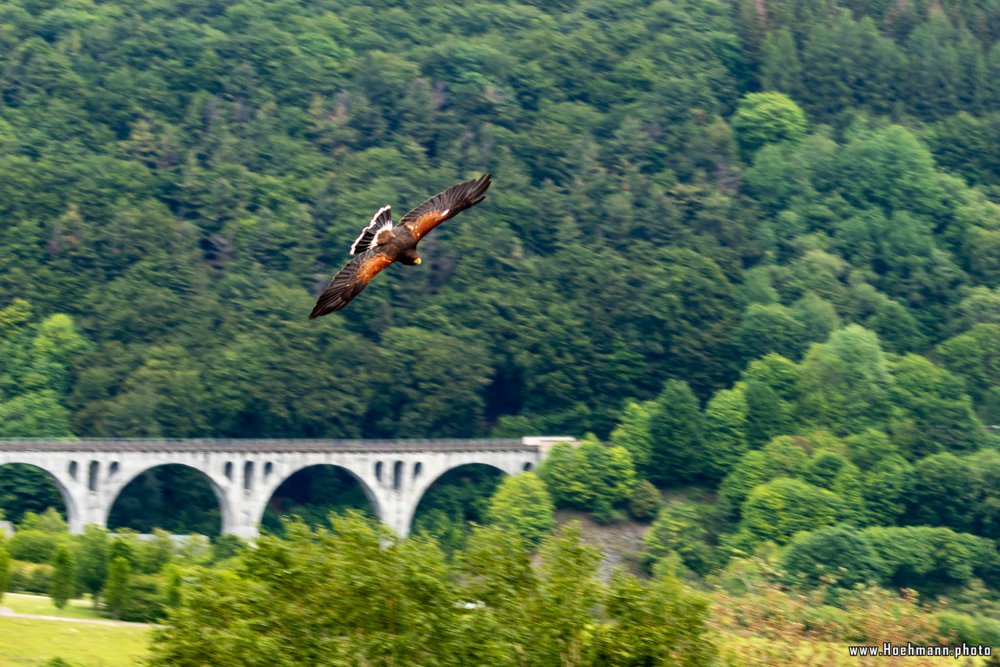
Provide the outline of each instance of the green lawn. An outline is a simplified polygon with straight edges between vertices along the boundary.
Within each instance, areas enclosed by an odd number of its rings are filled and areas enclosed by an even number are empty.
[[[53,604],[51,598],[43,596],[9,593],[5,593],[0,605],[8,608],[15,612],[25,614],[90,619],[102,619],[106,618],[92,608],[89,600],[71,600],[61,611]]]
[[[121,626],[0,617],[0,665],[7,667],[37,667],[44,662],[55,657],[61,657],[76,667],[133,667],[139,659],[146,655],[150,629],[142,626]]]

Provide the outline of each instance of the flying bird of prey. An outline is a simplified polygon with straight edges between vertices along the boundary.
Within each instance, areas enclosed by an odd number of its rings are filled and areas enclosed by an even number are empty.
[[[389,205],[380,208],[349,249],[354,257],[342,270],[335,275],[319,297],[308,319],[313,319],[342,309],[365,288],[375,275],[396,261],[409,265],[420,265],[421,259],[416,249],[417,243],[433,228],[464,210],[472,207],[484,200],[486,191],[491,183],[491,174],[485,174],[479,178],[455,185],[430,198],[403,216],[398,225],[393,227]]]

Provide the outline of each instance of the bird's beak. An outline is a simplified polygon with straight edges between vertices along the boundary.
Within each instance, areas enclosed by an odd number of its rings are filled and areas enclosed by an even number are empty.
[[[420,258],[416,258],[415,262],[415,265],[419,265],[421,263],[422,259]]]

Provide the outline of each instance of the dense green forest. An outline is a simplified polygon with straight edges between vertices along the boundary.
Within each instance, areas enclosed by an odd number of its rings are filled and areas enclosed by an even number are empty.
[[[951,637],[1000,640],[1000,433],[1000,0],[741,0],[497,3],[246,0],[191,3],[13,0],[0,7],[0,436],[213,437],[465,437],[564,433],[583,438],[580,447],[557,446],[541,470],[518,483],[464,470],[430,495],[414,527],[441,542],[415,556],[462,579],[461,559],[478,548],[468,522],[497,523],[552,554],[552,508],[588,513],[596,522],[651,521],[635,571],[653,579],[622,580],[601,595],[641,596],[636,586],[662,587],[659,605],[683,605],[670,575],[770,603],[785,590],[819,591],[824,605],[847,609],[858,586],[878,585],[951,600],[941,630]],[[421,267],[391,267],[342,313],[308,322],[314,297],[347,259],[349,245],[380,205],[391,204],[398,215],[455,182],[486,172],[495,176],[485,203],[436,229],[423,243]],[[0,470],[0,507],[29,535],[10,545],[22,581],[51,564],[62,538],[36,524],[53,499],[20,469]],[[147,475],[116,510],[115,523],[146,531],[203,492]],[[293,483],[271,508],[266,527],[282,531],[277,513],[292,511],[317,524],[327,508],[361,504],[358,488],[333,495],[334,471]],[[187,529],[210,533],[218,510],[190,514]],[[262,567],[248,556],[239,576],[266,588]],[[294,530],[298,546],[346,539]],[[364,550],[368,527],[338,524]],[[619,651],[596,630],[586,650]],[[646,655],[609,664],[660,664]],[[626,624],[608,602],[606,624]]]
[[[997,367],[973,359],[996,352],[1000,227],[997,129],[1000,125],[1000,4],[972,3],[677,2],[507,4],[273,2],[224,3],[7,3],[0,35],[0,304],[0,433],[6,435],[153,436],[414,437],[553,432],[610,434],[627,399],[651,400],[670,379],[687,382],[702,402],[734,383],[749,361],[774,351],[796,361],[840,326],[856,323],[876,333],[886,353],[928,355],[967,385],[981,417],[1000,422]],[[420,268],[393,267],[342,315],[306,322],[313,295],[346,259],[349,244],[377,207],[389,202],[400,212],[460,179],[487,170],[496,175],[487,203],[433,232]]]

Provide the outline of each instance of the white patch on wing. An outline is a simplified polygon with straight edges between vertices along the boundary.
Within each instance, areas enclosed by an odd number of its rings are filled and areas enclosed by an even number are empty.
[[[363,230],[352,245],[350,251],[352,255],[367,250],[379,233],[387,229],[392,229],[392,224],[391,215],[383,215],[390,211],[390,206],[386,205],[378,210],[370,222]]]

